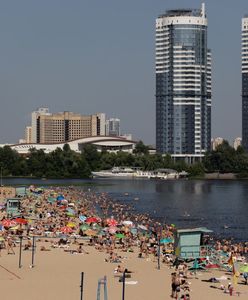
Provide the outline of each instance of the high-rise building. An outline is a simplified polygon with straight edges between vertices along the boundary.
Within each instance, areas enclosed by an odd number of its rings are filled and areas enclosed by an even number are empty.
[[[211,139],[211,150],[214,150],[215,151],[219,145],[221,145],[224,141],[225,140],[221,137],[219,137]]]
[[[37,122],[38,118],[42,115],[46,115],[47,116],[51,115],[51,113],[49,113],[49,108],[38,108],[37,110],[32,112],[31,117],[31,142],[36,144],[39,139],[39,134],[40,130],[39,126],[39,122]]]
[[[26,143],[32,143],[32,127],[30,126],[26,126],[25,131],[25,139]]]
[[[115,118],[111,118],[106,121],[106,135],[109,136],[120,136],[120,119]]]
[[[242,138],[240,137],[236,137],[238,138],[235,138],[233,145],[234,149],[237,150],[240,145],[241,147],[242,143]]]
[[[248,15],[242,19],[242,146],[246,149],[244,150],[248,151]]]
[[[156,148],[158,153],[168,153],[177,158],[187,158],[193,159],[201,158],[207,150],[210,150],[211,144],[211,55],[210,51],[207,47],[207,19],[205,13],[205,6],[203,3],[201,9],[181,9],[169,10],[156,19]]]
[[[61,143],[87,137],[105,135],[105,114],[101,113],[93,115],[86,115],[76,114],[72,112],[64,112],[53,114],[46,110],[40,109],[32,113],[32,136],[36,140],[32,140],[33,143]],[[35,134],[33,134],[34,130]]]

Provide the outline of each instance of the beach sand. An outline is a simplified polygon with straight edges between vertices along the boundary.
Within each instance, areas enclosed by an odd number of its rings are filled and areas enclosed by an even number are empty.
[[[105,275],[107,276],[107,285],[108,299],[113,300],[122,299],[122,285],[114,275],[114,270],[118,264],[103,261],[108,255],[93,248],[95,247],[83,246],[90,254],[71,254],[60,248],[49,251],[40,251],[40,246],[44,245],[49,248],[49,243],[37,242],[37,247],[35,255],[35,267],[30,269],[32,253],[30,250],[26,251],[22,251],[22,268],[18,269],[19,255],[19,246],[15,247],[16,255],[7,255],[4,249],[0,258],[0,266],[1,299],[19,300],[22,299],[28,300],[73,299],[80,299],[80,286],[81,272],[84,272],[84,284],[83,299],[90,300],[96,300],[98,280]],[[120,255],[126,257],[121,265],[135,272],[126,281],[137,281],[137,284],[132,285],[126,284],[125,295],[125,300],[141,300],[156,299],[160,300],[171,299],[170,294],[170,275],[173,269],[169,269],[167,265],[161,263],[161,269],[157,270],[157,263],[150,260],[143,259],[138,258],[136,253],[119,252]],[[188,280],[191,282],[191,299],[203,300],[226,299],[230,296],[218,289],[210,288],[210,284],[219,287],[220,283],[215,284],[201,281],[203,279],[208,279],[212,277],[219,277],[223,275],[231,277],[224,272],[216,271],[209,272],[197,272],[196,277]],[[239,284],[235,286],[235,290],[242,292],[239,298],[248,299],[248,286]],[[101,299],[103,299],[103,285],[101,288]],[[230,280],[221,282],[226,286]],[[243,281],[240,277],[239,282]]]

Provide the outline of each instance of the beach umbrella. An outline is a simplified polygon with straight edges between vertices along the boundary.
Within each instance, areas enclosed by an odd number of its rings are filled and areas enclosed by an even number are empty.
[[[57,195],[57,201],[60,201],[64,199],[64,196],[63,195],[59,195],[58,197]]]
[[[87,224],[84,224],[80,226],[80,229],[83,231],[85,231],[91,227]]]
[[[70,222],[65,226],[73,228],[74,227],[76,227],[76,223],[72,222]]]
[[[17,218],[13,220],[18,224],[24,225],[28,224],[28,220],[27,220],[23,218]]]
[[[86,223],[90,224],[91,223],[97,223],[98,221],[99,220],[95,217],[90,217],[86,219],[85,222]]]
[[[83,215],[80,215],[79,218],[80,221],[83,222],[87,219],[87,217]]]
[[[71,233],[72,231],[73,230],[69,227],[65,226],[61,228],[60,227],[60,232],[65,233]]]
[[[97,234],[98,236],[102,236],[106,235],[106,232],[102,230],[100,230]]]
[[[164,238],[160,240],[160,244],[166,244],[174,242],[173,241],[173,239],[166,237],[168,238]]]
[[[18,224],[17,226],[13,227],[12,227],[8,230],[15,231],[13,230],[18,230],[19,228]]]
[[[240,267],[239,271],[243,273],[248,273],[248,265],[247,264],[245,265],[240,266]]]
[[[14,220],[6,219],[2,221],[2,225],[5,227],[13,227],[17,225],[17,224]]]
[[[52,197],[48,197],[47,201],[50,203],[54,203],[56,200],[56,198]]]
[[[85,231],[85,234],[88,236],[96,236],[97,234],[97,232],[91,229],[89,229]]]
[[[121,233],[117,233],[115,236],[115,237],[120,239],[125,237],[125,235]]]
[[[111,218],[112,219],[107,219],[106,221],[109,227],[110,226],[116,226],[118,223],[115,219]]]
[[[123,221],[122,224],[128,226],[132,226],[133,224],[133,222],[129,220],[125,220],[127,221]]]
[[[92,226],[92,229],[96,230],[100,230],[103,228],[98,224],[94,223]]]
[[[111,234],[117,233],[115,232],[119,229],[116,227],[112,227],[114,226],[110,227],[109,226],[108,232]]]
[[[138,225],[137,227],[142,230],[148,231],[146,230],[148,230],[146,226],[142,225]]]
[[[133,235],[137,235],[137,228],[131,228],[131,230],[130,230]]]
[[[75,217],[75,213],[69,212],[67,212],[66,215],[70,217]]]
[[[68,204],[68,200],[64,199],[63,199],[59,202],[62,204],[68,205],[66,204]]]

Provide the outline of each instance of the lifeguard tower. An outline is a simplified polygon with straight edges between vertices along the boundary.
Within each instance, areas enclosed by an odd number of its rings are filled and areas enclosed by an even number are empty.
[[[6,211],[8,215],[14,216],[19,214],[20,212],[20,200],[21,202],[20,198],[8,198],[6,201]]]
[[[194,259],[198,258],[205,257],[208,255],[208,246],[203,244],[203,235],[212,232],[212,231],[204,227],[199,227],[201,228],[185,229],[178,229],[175,233],[175,244],[174,244],[176,256],[183,259]]]
[[[16,188],[16,197],[24,197],[26,194],[26,187],[24,186],[19,186],[17,187]]]

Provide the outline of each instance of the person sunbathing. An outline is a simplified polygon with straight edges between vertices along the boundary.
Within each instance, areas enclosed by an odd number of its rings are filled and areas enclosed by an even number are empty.
[[[118,265],[117,268],[115,268],[114,272],[117,273],[124,273],[125,270],[125,273],[132,273],[134,272],[129,270],[126,268],[120,266],[122,265]]]
[[[40,251],[50,251],[52,250],[45,247],[46,246],[41,246],[40,249]]]
[[[82,245],[79,245],[76,251],[78,252],[76,253],[80,253],[89,254],[89,252],[88,252],[82,248]]]

